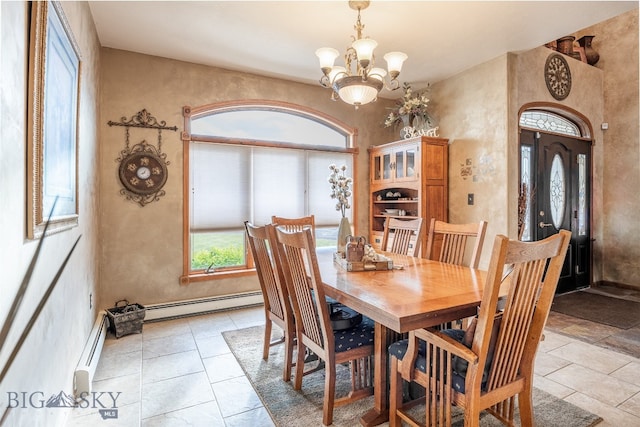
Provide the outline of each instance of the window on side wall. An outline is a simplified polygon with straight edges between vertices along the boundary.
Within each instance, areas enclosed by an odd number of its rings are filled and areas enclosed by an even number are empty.
[[[185,159],[185,169],[188,173],[188,201],[185,205],[187,222],[184,232],[188,234],[188,244],[185,248],[185,269],[183,282],[218,274],[241,273],[253,268],[245,237],[244,220],[259,225],[270,223],[272,215],[295,218],[314,214],[316,226],[316,242],[318,246],[335,246],[340,213],[335,210],[335,203],[330,197],[330,188],[328,182],[329,164],[346,165],[349,175],[353,176],[354,153],[353,132],[328,119],[305,110],[279,109],[273,106],[241,106],[230,109],[228,105],[221,109],[210,109],[187,117],[190,134],[188,160]]]

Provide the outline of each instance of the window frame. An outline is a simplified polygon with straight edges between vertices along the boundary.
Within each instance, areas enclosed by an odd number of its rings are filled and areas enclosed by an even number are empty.
[[[182,286],[190,283],[250,275],[255,274],[255,267],[247,244],[245,249],[246,266],[221,268],[209,273],[204,270],[191,271],[190,206],[191,208],[190,173],[190,144],[194,142],[215,143],[273,148],[303,149],[309,151],[338,152],[352,155],[354,186],[352,193],[356,194],[357,184],[355,178],[357,174],[357,166],[356,161],[359,150],[356,143],[357,139],[357,129],[349,126],[337,119],[326,114],[301,105],[277,101],[263,100],[241,100],[209,104],[197,107],[183,106],[184,128],[181,137],[183,144],[183,272],[179,282]],[[242,110],[263,110],[295,115],[317,122],[345,135],[346,147],[317,146],[277,141],[260,140],[191,134],[191,121],[209,115]],[[354,219],[356,216],[355,205],[353,211]]]

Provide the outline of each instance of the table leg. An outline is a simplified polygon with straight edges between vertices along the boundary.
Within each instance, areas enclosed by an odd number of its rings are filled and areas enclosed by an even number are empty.
[[[373,426],[378,425],[388,420],[389,416],[388,411],[389,406],[388,393],[388,354],[387,350],[388,346],[395,336],[394,332],[390,330],[376,321],[374,333],[374,407],[361,417],[360,422],[363,426]]]

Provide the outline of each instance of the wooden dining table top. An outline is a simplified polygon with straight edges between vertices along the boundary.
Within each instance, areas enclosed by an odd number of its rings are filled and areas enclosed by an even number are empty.
[[[475,315],[480,304],[486,276],[485,271],[420,258],[389,253],[381,253],[393,261],[394,270],[347,271],[333,261],[333,251],[326,248],[318,248],[316,252],[324,290],[326,295],[372,319],[375,323],[374,356],[374,406],[359,419],[362,426],[375,426],[388,420],[388,364],[387,347],[403,333],[416,329],[434,326]]]
[[[481,270],[438,262],[421,258],[388,253],[383,254],[393,260],[394,270],[358,271],[347,271],[334,263],[332,251],[319,249],[317,253],[319,267],[326,294],[388,328],[400,333],[423,327],[437,325],[450,320],[459,318],[461,312],[466,316],[474,315],[481,300],[486,272]]]

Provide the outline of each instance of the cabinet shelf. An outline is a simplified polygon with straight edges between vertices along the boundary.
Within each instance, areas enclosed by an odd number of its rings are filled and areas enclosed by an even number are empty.
[[[381,201],[377,200],[374,199],[373,203],[378,204],[404,204],[417,203],[420,201],[418,200],[379,200]]]
[[[375,218],[391,218],[410,219],[415,219],[419,218],[418,216],[402,215],[404,216],[398,215],[392,215],[384,214],[380,214],[378,215],[374,215]]]

